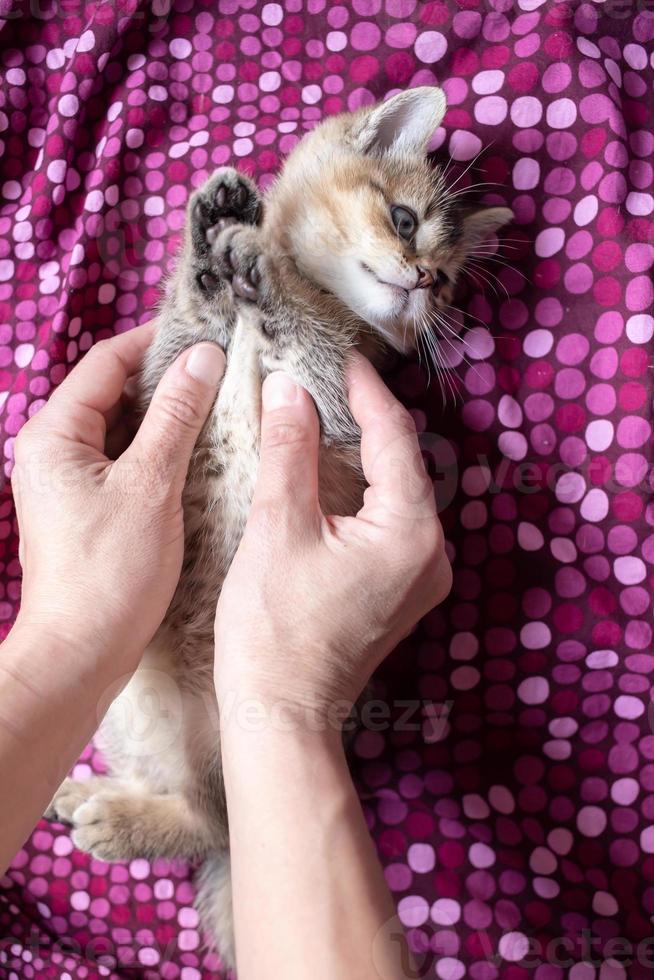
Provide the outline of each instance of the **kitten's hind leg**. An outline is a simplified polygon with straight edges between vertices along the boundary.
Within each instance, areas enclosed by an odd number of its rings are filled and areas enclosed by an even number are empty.
[[[236,223],[254,225],[260,221],[262,212],[262,199],[254,183],[247,177],[231,167],[224,167],[219,169],[195,192],[190,201],[188,211],[189,229],[192,243],[197,254],[203,256],[207,255],[213,242],[221,231],[229,225]]]
[[[201,923],[209,934],[210,945],[214,945],[220,956],[222,967],[232,969],[236,966],[230,858],[228,850],[209,858],[202,866],[196,878],[197,891],[195,904],[199,914]]]
[[[153,795],[135,790],[115,792],[105,791],[97,793],[77,807],[72,817],[73,830],[72,839],[76,847],[106,861],[131,860],[140,857],[152,859],[157,857],[195,859],[205,857],[217,844],[206,820],[192,808],[183,796],[171,794]]]

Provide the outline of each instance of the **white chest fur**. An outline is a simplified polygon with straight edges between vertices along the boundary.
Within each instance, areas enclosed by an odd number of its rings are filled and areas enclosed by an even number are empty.
[[[229,350],[225,376],[208,426],[208,439],[215,462],[222,472],[216,485],[209,488],[209,493],[217,492],[220,500],[224,533],[233,532],[240,538],[252,496],[258,467],[260,431],[261,393],[260,338],[257,320],[259,316],[257,309],[247,307],[238,316]]]

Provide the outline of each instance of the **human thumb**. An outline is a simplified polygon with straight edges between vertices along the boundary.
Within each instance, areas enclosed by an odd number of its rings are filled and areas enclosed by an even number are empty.
[[[196,345],[183,352],[164,374],[156,389],[139,430],[130,446],[121,459],[128,463],[137,458],[141,467],[152,468],[163,485],[181,495],[193,449],[213,403],[225,368],[225,355],[216,344],[205,342]]]
[[[281,523],[306,529],[320,515],[318,499],[318,468],[319,424],[316,409],[308,392],[280,371],[267,375],[262,388],[261,442],[259,468],[252,508],[253,514],[262,511],[269,515],[272,510]]]

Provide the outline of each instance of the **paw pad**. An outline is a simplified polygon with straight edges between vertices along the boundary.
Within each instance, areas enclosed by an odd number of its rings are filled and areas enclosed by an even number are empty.
[[[245,178],[232,168],[224,168],[215,173],[197,193],[191,208],[191,222],[193,229],[199,236],[200,242],[211,245],[222,230],[232,224],[239,223],[253,224],[258,221],[260,209],[259,195],[254,187]]]
[[[231,278],[233,291],[239,297],[255,303],[258,298],[258,289],[261,279],[260,273],[255,262],[246,263],[238,260],[232,248],[228,247],[224,253],[223,259],[227,270],[227,274]]]

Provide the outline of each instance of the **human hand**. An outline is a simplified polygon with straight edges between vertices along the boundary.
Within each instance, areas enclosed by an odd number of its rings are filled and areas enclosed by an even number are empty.
[[[328,711],[335,702],[353,703],[380,662],[427,611],[446,597],[451,585],[451,569],[445,553],[432,487],[421,460],[414,422],[363,356],[354,356],[348,374],[350,408],[362,431],[361,452],[364,474],[369,485],[357,517],[323,516],[318,499],[318,457],[319,427],[315,408],[307,392],[277,372],[264,381],[260,469],[246,530],[223,587],[217,609],[215,681],[219,701],[225,708],[229,695],[254,699],[268,708],[280,703],[319,712]]]
[[[213,402],[225,362],[224,353],[214,344],[202,343],[182,353],[162,378],[139,430],[129,447],[113,461],[107,449],[124,423],[122,399],[126,381],[136,375],[155,330],[151,323],[95,345],[53,394],[47,404],[22,428],[15,442],[12,480],[20,532],[19,556],[23,569],[22,604],[16,626],[45,629],[74,653],[80,654],[87,666],[103,658],[117,677],[132,669],[163,618],[179,578],[183,552],[182,491],[192,450]]]

